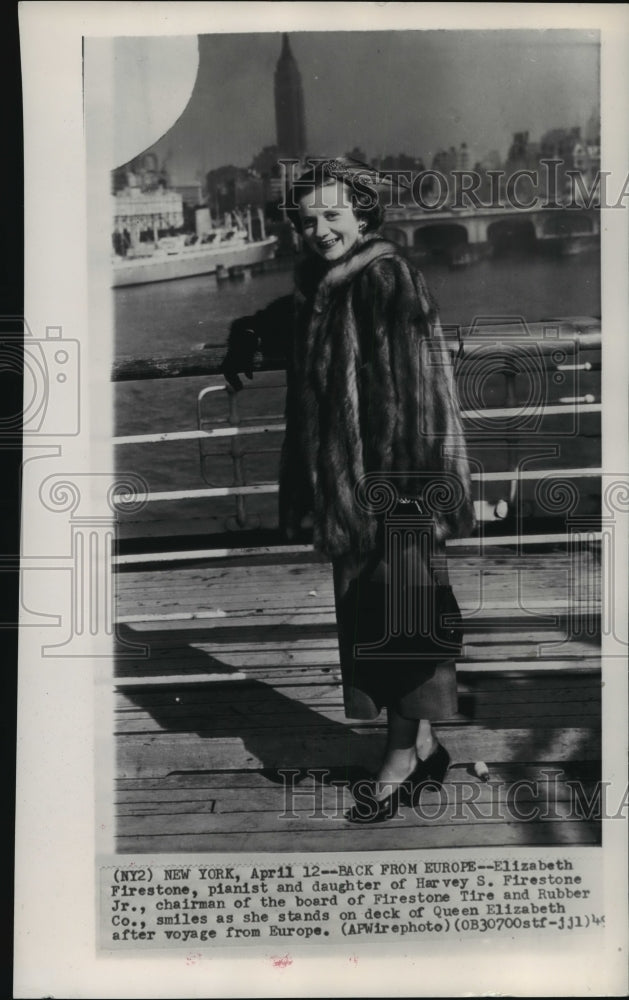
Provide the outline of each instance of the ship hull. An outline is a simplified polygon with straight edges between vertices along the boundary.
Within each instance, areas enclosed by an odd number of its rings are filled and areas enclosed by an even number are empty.
[[[267,239],[230,248],[214,247],[158,257],[153,257],[124,260],[114,263],[112,270],[112,287],[126,286],[165,281],[214,273],[220,265],[226,269],[238,265],[246,267],[274,258],[277,242],[275,236]]]

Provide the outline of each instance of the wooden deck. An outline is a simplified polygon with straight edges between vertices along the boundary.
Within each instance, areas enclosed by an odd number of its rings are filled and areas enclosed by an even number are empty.
[[[117,850],[131,852],[351,850],[600,843],[600,823],[578,806],[577,786],[588,797],[600,775],[599,555],[595,547],[581,549],[577,561],[561,546],[451,550],[451,580],[468,623],[463,656],[458,664],[459,716],[435,726],[453,761],[442,793],[427,788],[418,807],[380,826],[355,826],[342,817],[352,798],[343,784],[375,768],[383,747],[384,718],[371,722],[346,721],[342,706],[330,567],[312,554],[261,555],[119,570],[116,580],[120,644],[116,670]],[[483,784],[474,776],[473,763],[486,761],[492,780]],[[149,656],[141,655],[125,642],[146,645]],[[296,795],[286,796],[291,781]]]

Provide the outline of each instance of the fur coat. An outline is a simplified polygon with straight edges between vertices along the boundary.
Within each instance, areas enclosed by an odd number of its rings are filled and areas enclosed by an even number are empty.
[[[376,236],[359,244],[347,258],[328,267],[310,259],[297,275],[297,289],[293,304],[293,333],[287,344],[286,432],[280,461],[280,525],[287,537],[294,537],[305,514],[313,519],[313,546],[332,559],[360,550],[364,553],[376,544],[379,516],[363,502],[358,502],[358,488],[368,473],[389,476],[395,496],[418,498],[433,519],[438,540],[469,533],[474,524],[467,457],[449,352],[444,343],[439,322],[421,274],[409,263],[396,246]]]

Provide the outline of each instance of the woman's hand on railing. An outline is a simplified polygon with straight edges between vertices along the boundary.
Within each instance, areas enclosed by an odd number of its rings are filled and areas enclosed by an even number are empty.
[[[241,320],[236,320],[231,326],[228,341],[228,350],[220,369],[229,385],[237,392],[244,387],[238,373],[242,372],[250,381],[253,377],[253,364],[255,355],[258,348],[258,334]]]

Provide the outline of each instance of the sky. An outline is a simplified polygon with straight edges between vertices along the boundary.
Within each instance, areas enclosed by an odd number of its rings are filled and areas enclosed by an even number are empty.
[[[533,142],[550,128],[584,125],[599,102],[599,49],[597,32],[557,30],[421,31],[406,30],[382,32],[294,32],[288,37],[302,76],[309,154],[335,156],[360,145],[369,158],[399,152],[422,157],[428,167],[437,149],[466,142],[477,159],[495,148],[504,160],[514,131],[528,131]],[[199,36],[199,68],[190,99],[178,120],[152,147],[161,162],[165,160],[173,184],[194,183],[208,171],[226,163],[247,167],[258,150],[275,142],[274,69],[282,47],[280,33],[260,34],[219,34]],[[159,83],[166,94],[172,85],[173,61],[166,65]]]

